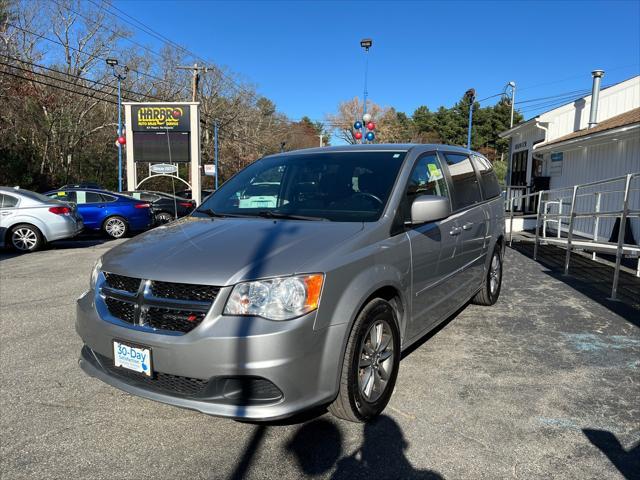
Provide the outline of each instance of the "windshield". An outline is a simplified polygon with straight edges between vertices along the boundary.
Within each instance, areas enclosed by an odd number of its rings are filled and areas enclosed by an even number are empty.
[[[360,151],[276,156],[259,160],[236,175],[205,201],[196,211],[219,215],[242,216],[294,216],[343,222],[374,222],[381,216],[406,152],[368,152]]]

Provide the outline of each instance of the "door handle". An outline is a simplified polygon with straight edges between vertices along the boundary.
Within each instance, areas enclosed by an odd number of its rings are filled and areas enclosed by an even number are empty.
[[[10,211],[2,211],[4,212],[0,212],[0,215],[5,216],[11,215],[13,213]]]
[[[449,234],[452,236],[455,236],[460,234],[461,232],[461,228],[459,227],[454,227],[450,230]]]
[[[462,228],[465,230],[470,230],[472,228],[473,224],[473,222],[468,222],[464,224]]]

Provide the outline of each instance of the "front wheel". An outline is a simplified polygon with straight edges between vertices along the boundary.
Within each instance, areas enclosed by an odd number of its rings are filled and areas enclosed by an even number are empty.
[[[334,416],[353,422],[365,422],[380,414],[384,409],[389,401],[394,388],[398,372],[400,357],[400,344],[399,333],[394,310],[390,303],[382,299],[376,298],[366,305],[357,317],[349,337],[343,361],[339,392],[337,397],[328,409]]]
[[[110,237],[116,239],[124,237],[128,231],[128,226],[124,218],[117,216],[113,216],[106,219],[103,225],[103,229],[106,234]]]
[[[485,306],[490,306],[496,303],[500,294],[503,268],[500,244],[495,246],[482,289],[476,294],[472,300],[472,303]]]

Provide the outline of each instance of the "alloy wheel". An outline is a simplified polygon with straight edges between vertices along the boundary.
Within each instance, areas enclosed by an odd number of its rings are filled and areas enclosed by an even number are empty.
[[[388,323],[384,320],[377,320],[371,326],[362,340],[362,345],[360,350],[358,374],[358,383],[361,394],[364,400],[371,403],[377,401],[385,391],[394,367],[394,359],[393,350],[394,346],[393,337],[393,333]]]
[[[36,232],[30,228],[22,227],[15,230],[12,235],[12,243],[15,248],[22,251],[30,251],[36,247],[38,242],[38,238]]]
[[[500,283],[501,267],[499,255],[496,251],[493,256],[490,267],[489,274],[489,282],[490,292],[492,296],[496,294],[498,288]]]
[[[124,222],[120,219],[116,218],[113,218],[108,220],[105,226],[105,230],[111,237],[115,238],[119,238],[123,236],[126,230],[126,226]]]

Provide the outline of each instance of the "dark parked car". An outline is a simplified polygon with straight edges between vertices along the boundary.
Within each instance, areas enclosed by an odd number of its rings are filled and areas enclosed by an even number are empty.
[[[105,188],[99,184],[95,182],[79,182],[81,183],[72,184],[68,184],[61,187],[58,190],[75,188],[78,189],[82,188],[87,189],[105,190]]]
[[[192,193],[191,189],[186,189],[184,190],[178,191],[177,190],[176,195],[183,198],[190,199],[192,198]],[[214,192],[214,190],[206,189],[202,189],[201,192],[201,201],[203,201],[210,195]]]
[[[143,191],[137,190],[124,192],[122,193],[136,199],[150,203],[156,224],[164,224],[176,219],[183,217],[191,213],[196,206],[194,201],[183,198],[162,192],[150,191]]]
[[[44,193],[48,197],[78,205],[77,209],[83,219],[85,230],[102,231],[112,238],[120,238],[124,236],[130,231],[143,231],[149,228],[153,223],[153,219],[150,203],[134,199],[128,196],[104,190],[86,189],[61,189]]]

